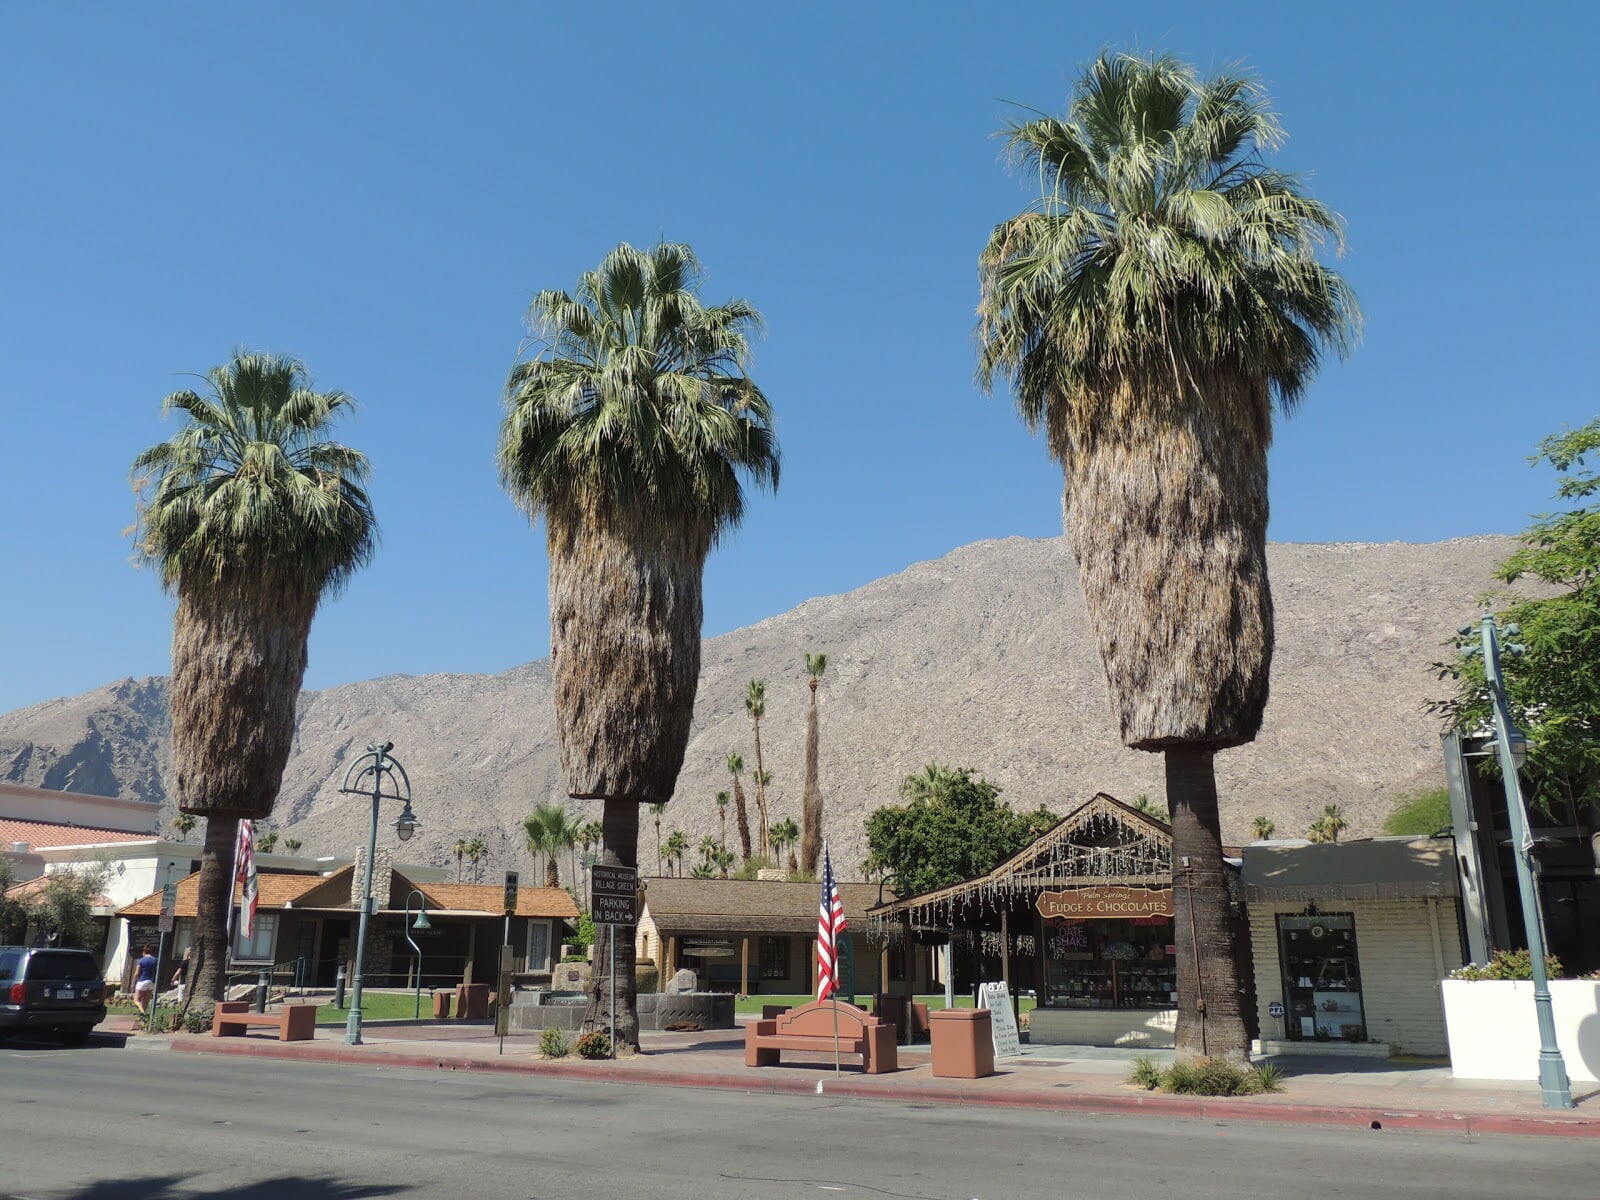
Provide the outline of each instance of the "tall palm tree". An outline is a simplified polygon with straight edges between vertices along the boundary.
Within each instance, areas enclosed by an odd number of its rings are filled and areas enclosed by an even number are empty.
[[[564,806],[546,803],[538,805],[523,821],[527,850],[533,856],[543,855],[545,868],[545,887],[556,888],[560,886],[559,855],[570,848],[576,839],[577,827]]]
[[[775,858],[781,858],[784,851],[789,849],[788,866],[789,871],[798,871],[799,865],[792,848],[800,838],[802,832],[792,818],[786,818],[772,825],[770,833],[771,846]]]
[[[746,798],[742,785],[741,777],[745,768],[742,755],[731,751],[727,756],[725,762],[733,782],[733,792],[737,833],[740,845],[740,853],[743,860],[748,861],[752,854],[752,842]]]
[[[722,848],[726,848],[726,833],[727,811],[731,799],[729,791],[718,791],[715,798],[718,809],[719,825],[719,832],[718,843]]]
[[[451,851],[457,862],[458,883],[462,882],[463,862],[471,845],[466,837],[460,837],[453,843]]]
[[[650,803],[649,807],[653,818],[655,834],[657,863],[658,867],[657,872],[658,876],[663,874],[663,856],[661,830],[661,823],[666,807],[666,801]]]
[[[753,777],[756,787],[756,801],[758,812],[758,837],[759,853],[764,857],[770,853],[769,812],[767,805],[766,784],[770,779],[764,769],[761,735],[761,724],[766,708],[765,681],[752,679],[748,684],[744,704],[753,724],[756,765]]]
[[[805,654],[805,669],[808,677],[809,699],[805,743],[804,777],[802,797],[802,834],[800,846],[800,867],[811,875],[816,872],[822,844],[823,801],[818,778],[819,726],[818,707],[818,687],[827,666],[827,654],[809,653]]]
[[[203,391],[182,390],[165,397],[163,412],[183,415],[183,429],[137,456],[131,473],[139,498],[135,542],[138,559],[158,569],[163,587],[176,596],[169,693],[173,779],[179,811],[205,818],[189,999],[208,1006],[220,997],[224,979],[231,856],[239,819],[266,819],[272,811],[292,742],[311,624],[319,604],[373,557],[378,529],[364,485],[369,466],[364,454],[329,439],[329,429],[354,406],[346,393],[313,391],[303,366],[290,358],[241,352],[206,374]]]
[[[481,881],[483,865],[487,858],[488,853],[486,844],[482,836],[475,836],[468,840],[467,853],[467,859],[472,868],[475,882]]]
[[[689,849],[689,843],[686,835],[680,830],[674,830],[669,835],[665,844],[667,859],[674,864],[676,874],[681,877],[683,873],[683,858]]]
[[[1252,822],[1252,829],[1253,837],[1259,841],[1270,839],[1275,831],[1275,823],[1269,818],[1263,815],[1254,818]]]
[[[1096,60],[1075,88],[1065,114],[1020,122],[1008,130],[1011,149],[1042,188],[1034,207],[996,227],[981,257],[980,383],[1008,379],[1026,425],[1042,431],[1065,472],[1064,522],[1073,540],[1085,599],[1125,744],[1165,755],[1167,798],[1173,824],[1180,1053],[1244,1057],[1241,942],[1223,868],[1213,755],[1255,739],[1266,703],[1273,630],[1265,554],[1267,461],[1274,407],[1287,415],[1300,401],[1324,353],[1349,348],[1360,320],[1345,280],[1317,258],[1322,245],[1340,242],[1341,220],[1262,156],[1282,135],[1256,80],[1234,73],[1206,80],[1170,56],[1145,59],[1107,53]]]
[[[575,293],[541,291],[529,310],[538,352],[510,372],[498,454],[503,483],[531,517],[545,520],[550,574],[550,607],[557,721],[569,795],[602,801],[604,863],[636,866],[639,804],[669,800],[683,762],[699,675],[704,562],[720,534],[738,523],[745,503],[741,476],[760,486],[777,487],[779,460],[769,401],[747,374],[750,338],[761,322],[758,312],[742,299],[708,307],[698,295],[703,270],[689,246],[665,243],[644,251],[622,243],[579,282]],[[616,1030],[623,1045],[638,1045],[634,971],[618,971]],[[610,1008],[605,961],[597,962],[586,1028],[603,1028]],[[623,926],[607,944],[633,946],[634,929]]]

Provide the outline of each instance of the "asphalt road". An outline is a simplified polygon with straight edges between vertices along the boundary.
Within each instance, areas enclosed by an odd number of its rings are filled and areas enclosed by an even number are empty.
[[[0,1199],[167,1200],[199,1196],[230,1200],[356,1200],[364,1197],[577,1200],[902,1197],[971,1200],[1040,1196],[1070,1200],[1211,1200],[1222,1197],[1483,1198],[1592,1196],[1600,1152],[1594,1141],[1339,1130],[1190,1120],[1104,1117],[596,1084],[512,1076],[391,1070],[97,1047],[78,1050],[0,1045]]]

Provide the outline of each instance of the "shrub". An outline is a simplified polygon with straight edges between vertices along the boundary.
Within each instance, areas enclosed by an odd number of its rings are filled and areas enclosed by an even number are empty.
[[[592,915],[587,912],[582,912],[579,918],[575,935],[580,948],[586,948],[594,945],[596,936],[596,927]]]
[[[212,1028],[213,1018],[213,1012],[205,1009],[194,1008],[183,1015],[182,1022],[185,1031],[192,1034],[200,1034],[208,1032]]]
[[[547,1058],[561,1058],[567,1056],[570,1050],[569,1040],[563,1030],[556,1028],[546,1028],[541,1034],[539,1045],[541,1053]]]
[[[1473,981],[1496,980],[1526,981],[1532,979],[1532,967],[1531,956],[1527,948],[1513,951],[1496,950],[1488,963],[1469,963],[1451,972],[1448,978]],[[1564,968],[1557,956],[1546,954],[1546,970],[1549,977],[1558,977],[1562,975]]]
[[[1159,1089],[1172,1094],[1219,1096],[1241,1096],[1281,1091],[1283,1073],[1270,1063],[1247,1068],[1217,1059],[1202,1058],[1177,1062],[1165,1068],[1146,1058],[1136,1059],[1127,1082],[1148,1090]]]
[[[606,1034],[596,1031],[581,1035],[572,1047],[579,1057],[587,1059],[604,1059],[612,1057],[612,1045]]]

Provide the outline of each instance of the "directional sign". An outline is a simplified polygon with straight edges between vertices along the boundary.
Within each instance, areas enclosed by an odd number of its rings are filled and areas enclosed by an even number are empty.
[[[175,883],[169,882],[163,886],[160,910],[160,917],[169,918],[173,916],[175,912],[176,895],[177,889]]]
[[[635,923],[638,886],[637,868],[596,864],[591,868],[590,909],[596,925],[626,925]]]
[[[505,878],[503,900],[503,912],[507,917],[515,914],[518,896],[519,879],[517,871],[506,871]]]

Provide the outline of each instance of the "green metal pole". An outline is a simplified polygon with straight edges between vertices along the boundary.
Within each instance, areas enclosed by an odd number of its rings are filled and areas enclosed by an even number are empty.
[[[1537,893],[1530,862],[1531,837],[1510,735],[1512,724],[1500,670],[1497,634],[1493,615],[1483,616],[1481,634],[1486,676],[1493,707],[1496,744],[1503,778],[1522,913],[1531,962],[1535,1009],[1540,1039],[1539,1078],[1544,1107],[1569,1110],[1574,1107],[1569,1080],[1557,1042],[1546,964],[1546,951]]]
[[[371,814],[362,903],[359,919],[354,981],[347,1023],[346,1042],[350,1045],[362,1045],[361,1029],[362,1019],[361,1005],[364,979],[364,954],[372,896],[377,831],[383,772],[384,752],[380,749],[376,753]]]

